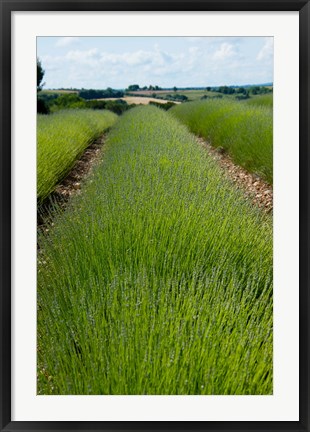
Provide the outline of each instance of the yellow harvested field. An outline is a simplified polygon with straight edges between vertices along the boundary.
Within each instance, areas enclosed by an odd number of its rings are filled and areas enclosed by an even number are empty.
[[[51,90],[45,89],[41,91],[41,94],[75,94],[73,93],[78,94],[78,91],[76,90]]]
[[[166,103],[170,101],[166,100],[158,99],[155,98],[141,97],[127,96],[129,97],[117,98],[112,98],[96,99],[99,100],[114,100],[121,99],[125,101],[129,104],[142,104],[146,105],[151,101],[161,103]],[[173,101],[174,103],[179,104],[180,102]]]

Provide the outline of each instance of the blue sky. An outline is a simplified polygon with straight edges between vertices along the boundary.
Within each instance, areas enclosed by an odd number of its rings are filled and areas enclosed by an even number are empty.
[[[146,85],[157,85],[161,87],[200,87],[226,85],[240,85],[273,82],[273,37],[268,37],[37,37],[37,55],[40,59],[45,72],[44,79],[45,84],[44,88],[89,88],[100,89],[109,87],[116,88],[125,88],[132,84],[138,84],[142,87]]]

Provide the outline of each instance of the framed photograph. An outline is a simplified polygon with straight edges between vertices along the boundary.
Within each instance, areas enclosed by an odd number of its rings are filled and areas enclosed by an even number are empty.
[[[42,1],[1,1],[1,227],[1,431],[52,430],[189,430],[310,431],[309,416],[308,174],[309,160],[309,1],[207,1],[196,2]]]

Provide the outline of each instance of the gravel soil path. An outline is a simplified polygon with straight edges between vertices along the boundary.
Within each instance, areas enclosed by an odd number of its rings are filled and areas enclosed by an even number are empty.
[[[216,160],[227,176],[250,198],[253,203],[268,213],[271,213],[273,209],[273,191],[272,186],[255,174],[252,174],[234,163],[228,154],[221,149],[217,149],[211,146],[205,139],[198,137],[197,142],[205,148],[214,160]]]
[[[49,218],[49,210],[51,206],[51,202],[59,204],[65,210],[67,203],[72,196],[80,193],[81,191],[82,182],[89,176],[93,168],[101,159],[101,149],[105,142],[106,136],[104,133],[87,148],[79,160],[77,160],[71,171],[69,173],[61,182],[50,196],[37,211],[37,225],[38,227],[47,231],[49,229],[46,225],[46,223]]]

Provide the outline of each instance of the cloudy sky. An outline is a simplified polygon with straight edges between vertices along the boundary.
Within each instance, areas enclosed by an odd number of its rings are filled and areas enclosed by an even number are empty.
[[[161,87],[189,87],[258,84],[262,83],[273,82],[273,37],[268,37],[37,37],[37,55],[41,61],[45,72],[44,80],[45,84],[44,88],[89,88],[100,89],[109,87],[122,89],[131,84],[138,84],[142,87],[146,85],[157,85]]]

